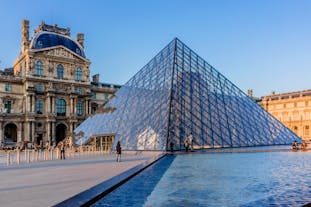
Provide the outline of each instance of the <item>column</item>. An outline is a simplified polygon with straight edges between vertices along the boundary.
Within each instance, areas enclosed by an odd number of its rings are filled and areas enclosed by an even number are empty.
[[[30,120],[27,125],[28,125],[28,136],[27,141],[29,141],[33,142],[34,140],[33,141],[31,134],[32,136],[32,131],[31,133],[32,128],[32,126],[31,128],[32,123]]]
[[[88,108],[88,100],[85,100],[84,109],[84,114],[87,115],[88,113],[87,114]]]
[[[46,113],[50,113],[50,109],[51,105],[50,107],[51,101],[50,100],[50,96],[48,95],[46,99],[46,108],[45,109]]]
[[[51,140],[50,127],[50,122],[46,122],[46,130],[47,134],[46,132],[47,136],[47,142],[48,140],[51,144]]]
[[[22,133],[22,123],[21,121],[18,125],[20,126],[18,126],[17,135],[17,142],[21,142],[22,140],[21,133],[22,135],[21,131]]]
[[[76,112],[77,98],[74,98],[74,114],[78,113]]]
[[[55,97],[52,97],[52,113],[55,113]]]
[[[70,99],[70,112],[69,110],[70,114],[72,114],[73,110],[73,102],[72,104],[73,101],[71,97],[70,97],[69,101]]]
[[[27,102],[26,106],[27,104],[26,110],[27,112],[31,112],[31,97],[29,94],[27,97]]]
[[[31,135],[33,141],[35,137],[35,122],[30,122],[32,123],[31,127],[32,125],[32,137]]]
[[[4,122],[0,121],[0,143],[3,143],[4,141],[3,127],[3,123]]]
[[[29,137],[30,133],[29,122],[27,121],[24,123],[25,129],[24,135],[25,134],[24,140],[26,141],[30,141],[30,135]]]
[[[35,104],[36,106],[35,101],[35,96],[33,94],[32,99],[32,112],[35,112]]]
[[[91,100],[89,100],[88,103],[88,114],[91,114]]]
[[[56,141],[55,128],[55,122],[52,122],[52,139],[53,145],[56,145]]]

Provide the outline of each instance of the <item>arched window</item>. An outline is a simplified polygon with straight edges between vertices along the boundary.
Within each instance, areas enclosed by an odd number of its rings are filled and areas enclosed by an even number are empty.
[[[56,110],[57,116],[65,116],[66,114],[66,101],[63,99],[57,99],[56,102]]]
[[[36,71],[36,75],[40,75],[39,76],[43,75],[43,63],[40,61],[36,61],[35,66]]]
[[[43,112],[43,100],[37,100],[36,103],[36,108],[37,114],[42,114]]]
[[[81,81],[82,81],[82,70],[79,66],[76,70],[76,80]]]
[[[57,67],[57,78],[63,78],[64,76],[64,69],[62,65],[60,63]]]
[[[76,106],[77,115],[80,116],[83,114],[83,103],[79,102],[78,102]]]

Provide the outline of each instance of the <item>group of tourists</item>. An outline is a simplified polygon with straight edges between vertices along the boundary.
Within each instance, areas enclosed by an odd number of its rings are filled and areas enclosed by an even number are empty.
[[[304,141],[303,140],[301,144],[299,147],[299,143],[295,140],[292,144],[292,149],[295,150],[299,150],[299,149],[303,150],[307,150],[308,146],[308,144]]]
[[[192,133],[190,133],[190,135],[185,138],[184,143],[184,147],[186,152],[190,151],[189,150],[189,148],[192,152],[193,150],[193,145],[194,139]],[[172,141],[169,143],[170,151],[172,154],[174,151],[174,144]]]

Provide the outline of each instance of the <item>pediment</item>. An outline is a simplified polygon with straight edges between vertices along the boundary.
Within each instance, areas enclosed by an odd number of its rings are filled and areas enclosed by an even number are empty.
[[[61,45],[60,46],[56,46],[47,48],[41,49],[34,51],[37,53],[41,53],[47,56],[58,57],[70,59],[76,59],[76,58],[80,59],[84,61],[88,61],[87,59],[82,57],[65,47]]]

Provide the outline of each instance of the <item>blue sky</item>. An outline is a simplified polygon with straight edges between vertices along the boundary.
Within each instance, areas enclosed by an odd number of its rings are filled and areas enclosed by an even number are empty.
[[[273,91],[282,92],[311,89],[311,0],[216,0],[212,1],[204,0],[132,0],[128,1],[113,0],[65,1],[59,0],[47,1],[31,0],[25,1],[5,0],[1,2],[0,13],[1,34],[0,43],[0,68],[11,67],[21,48],[21,22],[23,18],[30,20],[31,37],[34,29],[43,21],[49,24],[57,24],[61,27],[71,27],[71,36],[76,37],[77,32],[85,33],[85,49],[87,57],[91,62],[91,74],[100,73],[100,81],[109,83],[124,84],[158,52],[176,36],[245,92],[249,89],[253,89],[254,95],[258,97],[269,94]]]

